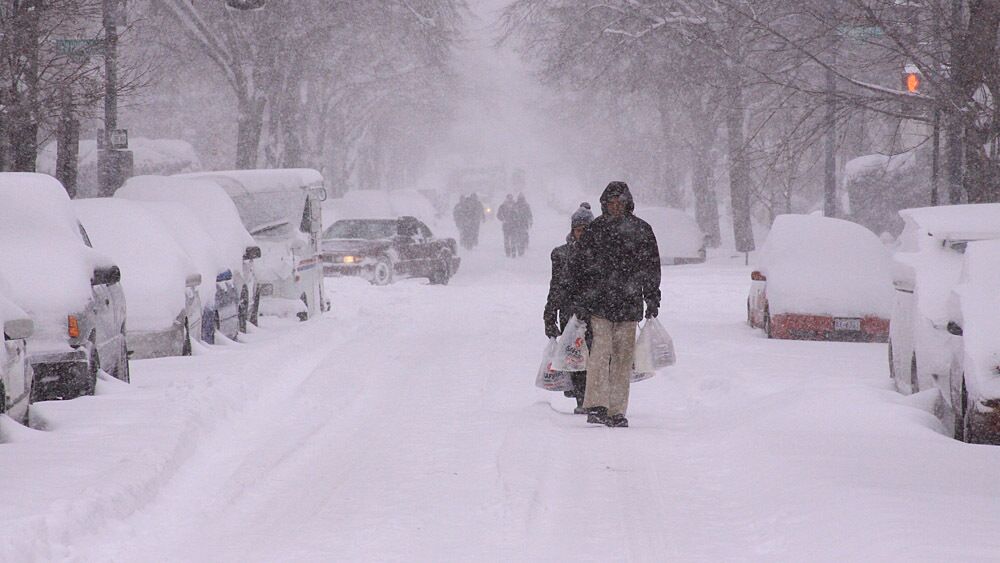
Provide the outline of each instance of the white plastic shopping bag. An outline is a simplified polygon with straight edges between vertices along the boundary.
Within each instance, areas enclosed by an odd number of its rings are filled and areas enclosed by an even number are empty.
[[[549,342],[544,351],[542,362],[539,368],[535,383],[537,387],[552,391],[567,391],[573,388],[571,376],[568,372],[559,371],[552,369],[552,358],[558,347],[556,338],[550,338]]]
[[[586,335],[587,325],[574,315],[570,319],[558,340],[557,349],[553,357],[553,368],[559,371],[572,372],[586,371],[589,352],[586,342]]]
[[[656,370],[675,365],[676,359],[672,338],[657,318],[647,319],[642,329],[642,333],[649,333],[649,343],[652,359],[653,368]]]
[[[630,381],[634,383],[653,377],[658,369],[673,365],[676,361],[672,339],[659,321],[654,318],[646,321],[640,331],[635,346],[633,368]]]

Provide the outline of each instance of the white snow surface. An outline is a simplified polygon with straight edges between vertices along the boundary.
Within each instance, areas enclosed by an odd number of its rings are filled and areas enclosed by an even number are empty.
[[[311,187],[321,187],[324,180],[321,173],[313,169],[301,168],[299,169],[273,169],[235,170],[202,172],[177,175],[181,177],[226,177],[237,181],[247,190],[251,192],[266,192],[273,191],[277,187],[284,189]]]
[[[38,321],[65,322],[66,315],[79,312],[87,303],[92,293],[90,282],[96,267],[113,265],[110,259],[85,245],[67,193],[57,179],[43,174],[25,173],[0,173],[0,267],[10,284],[10,298]]]
[[[163,201],[181,204],[191,211],[200,221],[205,230],[211,234],[218,249],[225,256],[229,268],[234,272],[240,271],[246,248],[255,245],[254,240],[243,224],[234,202],[219,185],[206,179],[147,175],[130,178],[123,186],[116,191],[115,196],[140,201]]]
[[[121,284],[126,296],[129,330],[152,331],[168,329],[185,306],[185,284],[187,277],[198,272],[190,258],[174,239],[169,228],[155,215],[149,212],[139,203],[119,198],[94,198],[73,201],[74,210],[85,228],[94,247],[114,259],[122,273]]]
[[[893,296],[890,257],[882,242],[870,231],[853,222],[813,215],[778,215],[758,256],[760,270],[767,278],[767,296],[771,314],[791,313],[842,316],[859,316],[871,315],[889,319]]]
[[[571,413],[573,400],[533,387],[538,355],[546,343],[540,316],[549,277],[549,250],[564,240],[568,217],[539,211],[527,258],[503,258],[499,224],[484,224],[480,248],[463,254],[463,267],[447,287],[412,279],[381,288],[347,277],[327,283],[334,310],[305,324],[269,318],[242,343],[200,347],[196,356],[134,361],[131,386],[101,379],[96,397],[33,405],[34,431],[0,417],[0,476],[7,494],[0,518],[0,561],[475,561],[990,560],[1000,551],[999,448],[961,444],[944,435],[927,394],[904,397],[890,389],[885,345],[768,340],[744,324],[747,277],[741,257],[717,256],[707,264],[664,268],[661,319],[676,341],[678,363],[632,389],[628,430],[591,426]]]
[[[916,236],[925,235],[941,240],[971,240],[1000,238],[1000,203],[990,203],[988,204],[967,204],[905,209],[898,212],[904,220],[904,230],[900,238],[906,237],[911,240]],[[905,239],[902,243],[904,250],[912,250],[914,245]]]
[[[644,207],[635,210],[635,215],[650,224],[656,238],[661,258],[699,258],[699,251],[704,245],[704,234],[698,226],[694,218],[680,210],[666,207]]]

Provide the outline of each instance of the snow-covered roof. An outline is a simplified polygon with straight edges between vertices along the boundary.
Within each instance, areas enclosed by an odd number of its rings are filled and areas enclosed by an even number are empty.
[[[129,179],[123,186],[116,191],[115,197],[143,201],[164,201],[178,203],[189,209],[200,221],[207,231],[211,233],[234,271],[241,267],[242,258],[247,247],[256,244],[241,220],[237,207],[224,189],[217,183],[205,178],[176,176],[138,176]]]
[[[901,239],[914,236],[929,236],[942,240],[974,240],[1000,238],[1000,203],[989,203],[987,204],[973,204],[940,206],[906,209],[898,212],[906,224]],[[907,241],[903,240],[903,244],[907,247]]]
[[[791,313],[842,316],[858,316],[873,315],[889,318],[892,296],[889,254],[878,238],[870,231],[858,224],[843,220],[812,215],[778,215],[759,254],[759,269],[767,276],[767,294],[771,314]]]
[[[845,182],[850,183],[855,177],[871,173],[894,173],[913,166],[916,162],[916,151],[909,151],[895,155],[873,154],[865,155],[846,161],[844,173]]]
[[[85,245],[67,193],[59,181],[48,175],[32,173],[0,173],[0,268],[10,284],[10,295],[13,301],[34,317],[43,313],[62,315],[78,312],[86,305],[92,294],[90,282],[95,268],[112,266],[112,260]]]
[[[140,203],[118,198],[93,198],[73,201],[74,209],[95,248],[113,258],[122,272],[122,284],[128,306],[128,329],[133,330],[161,330],[168,328],[185,306],[185,283],[188,276],[198,272],[193,262],[173,237],[169,228],[156,216],[145,209]]]
[[[222,177],[234,180],[240,184],[243,190],[250,192],[264,192],[279,191],[312,187],[322,187],[323,177],[319,172],[313,169],[302,168],[300,169],[267,169],[200,172],[179,175],[183,177]],[[236,188],[235,184],[230,183],[231,188]]]

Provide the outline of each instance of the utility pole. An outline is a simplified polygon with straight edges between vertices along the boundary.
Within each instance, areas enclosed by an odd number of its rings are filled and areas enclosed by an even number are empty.
[[[836,79],[832,65],[826,69],[826,120],[824,192],[824,216],[829,217],[837,217],[836,150],[836,101],[835,97]]]
[[[117,62],[118,26],[123,18],[125,0],[102,0],[102,12],[104,32],[105,78],[105,126],[102,138],[98,139],[99,148],[103,143],[103,149],[98,152],[99,196],[110,197],[133,173],[133,155],[128,149],[127,133],[118,129],[117,109],[118,75]]]

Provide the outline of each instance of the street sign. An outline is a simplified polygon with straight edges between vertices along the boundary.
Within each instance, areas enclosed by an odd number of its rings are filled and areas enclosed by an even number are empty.
[[[840,35],[856,40],[861,41],[882,37],[885,31],[879,26],[855,26],[845,24],[838,26],[837,30]]]
[[[63,55],[68,56],[71,60],[83,62],[91,58],[89,57],[102,55],[104,51],[104,44],[102,40],[98,39],[56,39],[55,44],[58,52]]]
[[[123,150],[128,149],[128,133],[127,129],[119,129],[111,130],[107,135],[103,129],[98,131],[97,140],[98,149]]]

